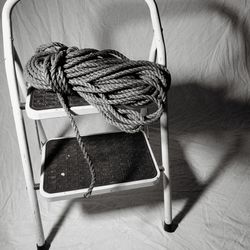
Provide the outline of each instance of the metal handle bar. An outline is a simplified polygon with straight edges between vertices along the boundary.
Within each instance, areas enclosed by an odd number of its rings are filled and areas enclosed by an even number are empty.
[[[144,0],[146,3],[150,11],[151,19],[152,24],[154,32],[154,36],[152,45],[151,50],[155,48],[156,46],[157,52],[158,63],[159,63],[163,65],[166,65],[166,56],[165,47],[160,20],[160,19],[157,7],[155,0]],[[4,5],[2,13],[3,36],[4,44],[4,52],[5,60],[9,60],[10,54],[13,58],[12,50],[13,52],[12,43],[12,35],[11,16],[11,12],[13,8],[20,0],[7,0]],[[13,63],[12,61],[11,64]]]

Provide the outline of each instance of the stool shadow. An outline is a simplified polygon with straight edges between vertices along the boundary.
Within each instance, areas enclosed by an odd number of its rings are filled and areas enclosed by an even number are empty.
[[[172,186],[173,200],[186,198],[186,203],[180,212],[176,216],[173,221],[175,224],[179,224],[210,187],[224,172],[229,164],[243,149],[245,131],[249,131],[250,123],[249,114],[250,104],[243,101],[236,101],[226,98],[226,92],[222,89],[218,90],[206,87],[201,87],[202,83],[184,83],[186,84],[176,86],[171,89],[169,96],[170,100],[169,102],[170,150],[170,162],[172,182]],[[216,139],[221,135],[225,133],[230,140],[230,145],[224,145],[227,150],[205,181],[201,181],[194,173],[191,167],[186,160],[182,147],[179,142],[179,138],[187,135],[192,137],[198,134],[210,135]],[[217,86],[223,86],[222,83]],[[176,161],[176,154],[178,159]]]
[[[216,90],[205,87],[201,87],[200,84],[187,83],[187,84],[172,87],[169,96],[169,116],[170,138],[169,149],[172,186],[172,194],[173,202],[184,198],[186,202],[181,210],[173,219],[173,224],[179,224],[201,198],[212,184],[224,173],[229,162],[241,151],[244,140],[244,132],[249,131],[250,123],[249,113],[250,105],[247,103],[225,99],[225,94],[223,90]],[[153,208],[163,202],[162,185],[162,180],[156,186],[134,190],[102,195],[94,196],[87,200],[77,199],[69,201],[61,215],[59,220],[54,225],[47,238],[47,242],[51,243],[63,224],[65,218],[74,204],[78,204],[84,212],[88,214],[89,216],[102,213],[107,213],[111,211],[146,205]],[[187,163],[182,147],[178,141],[179,137],[189,134],[194,135],[198,133],[210,134],[216,137],[221,133],[227,133],[228,136],[234,136],[236,129],[238,136],[232,142],[228,150],[208,178],[203,182],[196,177],[191,166]],[[153,129],[150,133],[151,137],[159,137],[159,129],[158,125],[154,125]],[[158,152],[156,152],[159,163],[159,142],[158,138],[158,143],[153,139],[153,150]],[[232,114],[238,114],[237,119],[232,119]],[[211,114],[214,114],[214,119],[211,121]],[[192,96],[192,99],[183,97],[188,97]],[[181,117],[184,119],[177,119]]]
[[[201,182],[196,176],[186,160],[182,147],[178,141],[178,137],[188,134],[205,133],[214,134],[223,133],[226,129],[229,135],[233,135],[234,130],[238,130],[240,135],[250,127],[250,122],[248,118],[248,110],[250,110],[250,105],[244,102],[225,99],[225,90],[202,87],[203,83],[196,83],[188,82],[172,87],[169,95],[170,99],[169,104],[170,144],[170,156],[173,200],[186,199],[186,203],[182,209],[175,217],[173,221],[175,224],[179,224],[191,210],[209,188],[218,178],[225,171],[228,164],[241,150],[244,138],[240,136],[234,140],[227,154],[226,153],[220,163],[205,181]],[[78,200],[70,201],[62,213],[60,218],[55,224],[46,240],[51,243],[62,225],[71,208],[76,202],[81,204],[83,211],[89,214],[104,213],[116,209],[138,206],[146,204],[155,205],[162,202],[162,182],[152,188],[143,190],[138,192],[128,191],[116,194],[110,194],[92,198],[85,202]],[[232,26],[241,36],[244,43],[248,44],[249,37],[249,30],[245,22],[241,22],[240,19],[235,12],[224,4],[220,5],[214,1],[210,1],[206,4],[203,2],[197,5],[198,1],[194,1],[188,11],[192,10],[194,14],[203,9],[208,9],[222,16],[231,20]],[[112,47],[112,38],[113,30],[108,32],[103,32],[103,35],[98,44],[100,48],[105,47]],[[130,15],[126,16],[123,14],[121,22],[133,22],[139,18],[144,20],[144,15],[134,10]],[[184,1],[173,1],[167,14],[175,15],[179,10],[178,6]],[[188,127],[180,120],[176,120],[175,115],[187,117],[189,125]],[[232,121],[231,111],[240,113],[240,119]],[[116,7],[122,14],[127,7],[125,3]],[[103,12],[98,19],[103,20],[108,16],[106,12]],[[217,113],[216,119],[213,122],[208,114]],[[181,184],[179,173],[180,168],[185,180]],[[187,192],[179,192],[184,186],[188,187]],[[183,96],[193,98],[191,102],[187,99],[183,101]],[[178,162],[172,157],[176,153],[179,159]],[[101,202],[101,206],[96,206],[97,200]],[[226,86],[223,82],[216,86]],[[110,202],[114,202],[115,206],[110,206]],[[198,122],[192,118],[199,117]],[[246,63],[250,58],[245,58]],[[203,96],[207,102],[204,103]],[[202,109],[206,111],[202,113]],[[246,57],[249,54],[245,53]]]
[[[62,226],[65,220],[65,219],[72,208],[74,204],[75,201],[74,200],[70,200],[65,207],[62,212],[59,219],[56,222],[51,229],[46,239],[47,244],[48,242],[48,248],[46,249],[49,249],[52,242]]]
[[[244,139],[243,137],[244,131],[250,127],[250,119],[247,118],[250,108],[249,104],[242,102],[229,100],[225,98],[224,91],[211,89],[206,87],[202,87],[199,84],[188,83],[180,86],[172,87],[169,97],[170,114],[169,112],[170,139],[169,148],[172,188],[172,195],[173,201],[185,199],[186,203],[179,213],[173,219],[174,224],[179,224],[209,188],[224,172],[231,161],[241,152]],[[204,134],[208,134],[217,138],[220,133],[226,133],[228,137],[232,137],[230,146],[224,145],[227,150],[205,181],[200,180],[195,174],[194,171],[187,161],[181,145],[178,141],[178,138],[188,135]],[[92,197],[89,201],[80,203],[84,213],[92,214],[109,212],[111,210],[122,209],[150,204],[153,206],[163,202],[162,188],[162,180],[154,187],[133,191],[135,190]],[[159,137],[159,128],[155,125],[152,133],[151,130],[151,137]],[[157,144],[153,139],[153,149],[159,156],[159,139]],[[238,114],[237,120],[232,119],[232,114]],[[193,96],[192,100],[183,98],[183,96]],[[185,119],[176,119],[176,114]],[[211,120],[211,114],[215,114],[214,120]],[[236,137],[234,133],[238,130]],[[209,100],[213,100],[212,104]],[[158,163],[160,160],[158,155]]]
[[[135,192],[130,190],[131,191],[125,191],[109,194],[99,195],[91,197],[86,200],[82,198],[73,199],[68,202],[61,213],[59,218],[52,227],[45,241],[48,243],[48,249],[53,241],[57,234],[60,230],[65,220],[73,207],[73,206],[78,205],[82,208],[85,213],[88,213],[89,216],[93,215],[107,212],[117,210],[124,208],[134,207],[143,205],[150,204],[150,206],[154,206],[156,204],[161,202],[161,194],[158,189],[160,188],[162,183],[158,183],[155,187],[151,188],[143,188]]]

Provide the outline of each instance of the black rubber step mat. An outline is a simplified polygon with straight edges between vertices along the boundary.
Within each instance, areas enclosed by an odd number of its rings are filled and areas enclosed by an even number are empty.
[[[157,172],[155,163],[151,155],[144,133],[140,132],[135,134],[115,133],[87,136],[82,138],[95,168],[96,174],[96,186],[101,186],[120,183],[130,182],[153,178],[157,176]],[[47,142],[45,152],[45,158],[42,170],[44,175],[43,190],[48,193],[53,193],[64,192],[81,189],[88,188],[91,178],[87,164],[75,138],[68,138],[64,139],[51,140]]]
[[[55,92],[42,90],[38,89],[33,89],[29,91],[31,96],[30,99],[30,108],[36,110],[40,110],[53,109],[60,108],[62,107],[59,101]],[[67,103],[69,107],[84,106],[86,106],[90,104],[83,99],[83,98],[78,95],[68,95],[67,98],[68,103]]]

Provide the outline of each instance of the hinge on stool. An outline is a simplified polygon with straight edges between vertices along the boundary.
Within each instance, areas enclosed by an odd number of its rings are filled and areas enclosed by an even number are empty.
[[[21,103],[20,104],[20,108],[21,110],[25,110],[25,103],[23,102]]]

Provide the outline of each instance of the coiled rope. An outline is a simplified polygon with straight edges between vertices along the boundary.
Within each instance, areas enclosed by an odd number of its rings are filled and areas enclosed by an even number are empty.
[[[24,74],[28,87],[32,87],[56,92],[60,102],[69,117],[79,145],[88,164],[91,175],[91,183],[84,197],[89,197],[94,186],[96,177],[94,167],[86,150],[75,121],[66,101],[67,95],[77,94],[83,98],[90,104],[96,107],[110,124],[114,125],[123,131],[130,133],[134,133],[140,131],[143,127],[159,119],[164,110],[167,99],[167,91],[170,86],[170,75],[168,71],[164,66],[146,61],[132,61],[120,53],[114,50],[79,49],[76,47],[68,47],[63,44],[54,42],[49,44],[40,46],[25,66]],[[143,115],[135,108],[140,108],[153,103],[157,107],[153,112]]]

